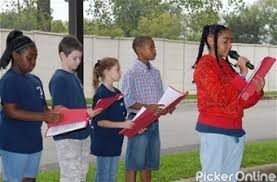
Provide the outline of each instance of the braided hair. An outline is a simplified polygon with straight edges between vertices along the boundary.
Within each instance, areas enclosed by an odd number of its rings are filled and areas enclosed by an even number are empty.
[[[96,89],[98,88],[100,81],[99,79],[101,78],[102,79],[104,78],[104,74],[103,74],[105,70],[109,70],[114,66],[117,64],[119,64],[119,62],[116,58],[110,57],[106,57],[96,61],[98,62],[94,65],[93,72],[93,88]]]
[[[224,31],[229,30],[228,28],[222,25],[218,24],[214,24],[210,25],[206,25],[204,26],[201,38],[198,54],[196,61],[193,66],[194,69],[202,56],[205,44],[207,45],[208,49],[210,49],[211,48],[208,43],[207,40],[209,35],[213,35],[214,39],[214,48],[213,46],[215,53],[216,59],[219,65],[219,63],[218,50],[217,52],[218,47],[217,43],[218,41],[218,37],[219,33],[223,32]],[[229,63],[230,67],[232,67],[228,60],[227,58],[227,62]]]
[[[28,48],[33,47],[31,48],[36,47],[35,43],[28,37],[24,35],[23,34],[21,31],[17,30],[13,30],[8,34],[6,42],[6,48],[0,59],[0,69],[4,69],[7,67],[11,60],[13,61],[12,53],[15,52],[20,54],[23,51]]]

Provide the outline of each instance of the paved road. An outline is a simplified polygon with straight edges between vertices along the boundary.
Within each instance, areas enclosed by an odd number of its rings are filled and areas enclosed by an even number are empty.
[[[194,129],[197,116],[196,103],[184,103],[177,108],[173,115],[169,115],[161,117],[160,125],[160,129],[162,145],[162,153],[181,151],[189,150],[198,146],[199,142],[197,134]],[[273,139],[277,139],[277,100],[270,100],[266,101],[261,101],[255,106],[245,112],[244,122],[243,125],[247,133],[247,141],[251,141]],[[57,163],[55,149],[53,142],[51,138],[45,138],[44,143],[44,148],[43,155],[41,163],[41,169],[57,168]],[[123,147],[124,147],[123,151],[125,151],[125,142]],[[94,159],[92,156],[91,158],[92,162]],[[45,132],[45,126],[43,130]]]

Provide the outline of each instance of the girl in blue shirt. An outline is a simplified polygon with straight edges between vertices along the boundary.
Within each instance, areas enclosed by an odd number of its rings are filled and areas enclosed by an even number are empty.
[[[42,121],[49,122],[58,122],[61,118],[61,114],[48,110],[41,81],[38,77],[30,73],[35,67],[37,55],[37,49],[35,43],[28,37],[18,30],[14,30],[8,34],[6,48],[0,60],[0,68],[6,68],[10,62],[12,62],[11,67],[3,76],[1,79],[1,100],[2,110],[1,114],[2,120],[0,127],[0,151],[2,159],[4,181],[15,182],[34,182],[38,171],[41,156],[42,146],[42,140],[41,129]]]
[[[91,128],[91,154],[96,155],[96,173],[95,182],[116,182],[116,173],[120,157],[123,140],[123,136],[118,133],[123,128],[132,128],[133,124],[131,121],[124,121],[127,113],[123,100],[124,99],[120,99],[111,105],[111,106],[95,117],[94,117]],[[119,93],[121,93],[117,88],[113,87],[113,83],[119,81],[121,76],[120,66],[118,60],[114,58],[108,57],[100,60],[95,64],[93,72],[93,85],[95,89],[95,94],[93,98],[93,108],[99,99],[101,99],[115,96]],[[99,87],[99,79],[101,79],[101,83]]]

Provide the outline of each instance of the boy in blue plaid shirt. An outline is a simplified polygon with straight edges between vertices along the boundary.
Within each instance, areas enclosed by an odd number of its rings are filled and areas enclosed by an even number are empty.
[[[161,76],[159,70],[152,66],[150,62],[154,60],[156,56],[156,51],[154,42],[152,38],[147,36],[136,37],[133,43],[133,49],[138,57],[129,68],[123,77],[122,88],[125,103],[128,113],[128,119],[132,119],[141,108],[145,107],[151,110],[157,114],[161,114],[163,111],[157,103],[164,93]],[[141,182],[147,182],[151,181],[151,170],[159,170],[160,160],[160,146],[159,125],[158,121],[152,124],[141,134],[135,136],[128,140],[126,155],[126,160],[125,164],[126,168],[126,182],[132,182],[136,181],[136,170],[141,173]]]

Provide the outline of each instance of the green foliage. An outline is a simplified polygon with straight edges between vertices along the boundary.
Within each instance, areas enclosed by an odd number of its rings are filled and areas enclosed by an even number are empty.
[[[94,21],[109,24],[116,24],[120,29],[124,31],[124,36],[131,36],[131,32],[135,30],[137,27],[141,17],[149,17],[158,16],[166,11],[168,7],[166,3],[161,0],[135,0],[137,1],[131,0],[109,0],[111,1],[105,0],[92,0],[88,13],[94,15]]]
[[[175,15],[170,15],[169,13],[165,13],[158,16],[152,17],[140,17],[137,28],[131,32],[131,36],[148,35],[154,37],[158,37],[170,39],[178,39],[183,29],[180,18],[179,17]]]
[[[55,32],[62,33],[68,32],[68,27],[67,23],[60,20],[54,20],[52,21],[51,22],[51,32]]]
[[[192,15],[191,16],[191,17],[187,23],[186,27],[187,27],[185,32],[184,33],[183,37],[188,40],[191,41],[199,41],[201,37],[202,33],[203,27],[208,24],[214,24],[218,23],[220,19],[218,13],[211,10],[203,10],[205,11],[200,11]]]
[[[21,1],[11,0],[12,1],[8,1],[5,5],[7,8],[6,12],[0,13],[0,28],[14,29],[27,30],[39,30],[41,25],[41,27],[46,27],[46,25],[51,19],[52,18],[45,15],[45,14],[37,10],[37,0],[25,0]],[[38,21],[40,22],[38,25]]]
[[[103,36],[117,37],[121,37],[124,36],[124,32],[120,27],[115,24],[107,24],[99,22],[96,22],[85,20],[84,25],[84,34],[96,35]]]
[[[241,9],[238,14],[234,13],[230,13],[230,14],[225,16],[224,18],[227,25],[233,32],[233,36],[234,42],[247,43],[266,43],[277,44],[277,5],[276,1],[272,0],[259,0],[251,6]]]
[[[259,9],[260,14],[261,12],[261,16],[265,26],[264,26],[266,33],[263,37],[264,42],[272,44],[277,45],[277,2],[274,0],[260,0],[259,2],[258,0],[257,6]]]
[[[0,17],[0,24],[1,28],[17,29],[28,30],[33,30],[37,28],[37,22],[36,15],[37,11],[35,6],[35,2],[33,1],[23,1],[23,3],[21,4],[16,4],[16,1],[11,1],[9,5],[6,6],[12,6],[11,10],[1,13]]]
[[[233,34],[233,42],[242,43],[261,43],[262,41],[261,37],[265,32],[264,33],[264,28],[265,24],[261,20],[262,17],[259,15],[258,8],[253,6],[252,7],[244,9],[238,14],[234,14],[227,16],[224,18],[228,27],[232,30]]]
[[[223,0],[85,0],[89,2],[89,7],[86,13],[93,16],[92,18],[84,21],[84,33],[92,35],[109,36],[111,37],[147,35],[159,38],[176,39],[183,39],[191,41],[199,41],[201,36],[203,26],[207,24],[222,23],[229,27],[233,31],[234,42],[247,43],[264,43],[277,44],[277,4],[275,0],[258,0],[248,7],[245,6],[244,0],[228,0],[228,10],[223,11]],[[47,30],[48,25],[51,20],[51,32],[68,32],[68,23],[57,20],[52,20],[51,13],[49,16],[48,0],[11,0],[4,3],[6,11],[0,14],[0,28],[28,30]]]
[[[222,10],[223,6],[223,2],[220,0],[169,0],[170,4],[183,13],[185,17],[189,17],[184,22],[184,26],[185,31],[182,33],[182,37],[187,40],[192,41],[199,41],[201,36],[204,25],[211,24],[219,23],[220,19],[220,14]],[[228,6],[232,6],[234,9],[234,11],[238,11],[239,7],[245,6],[242,0],[230,0],[232,1],[228,1]]]

